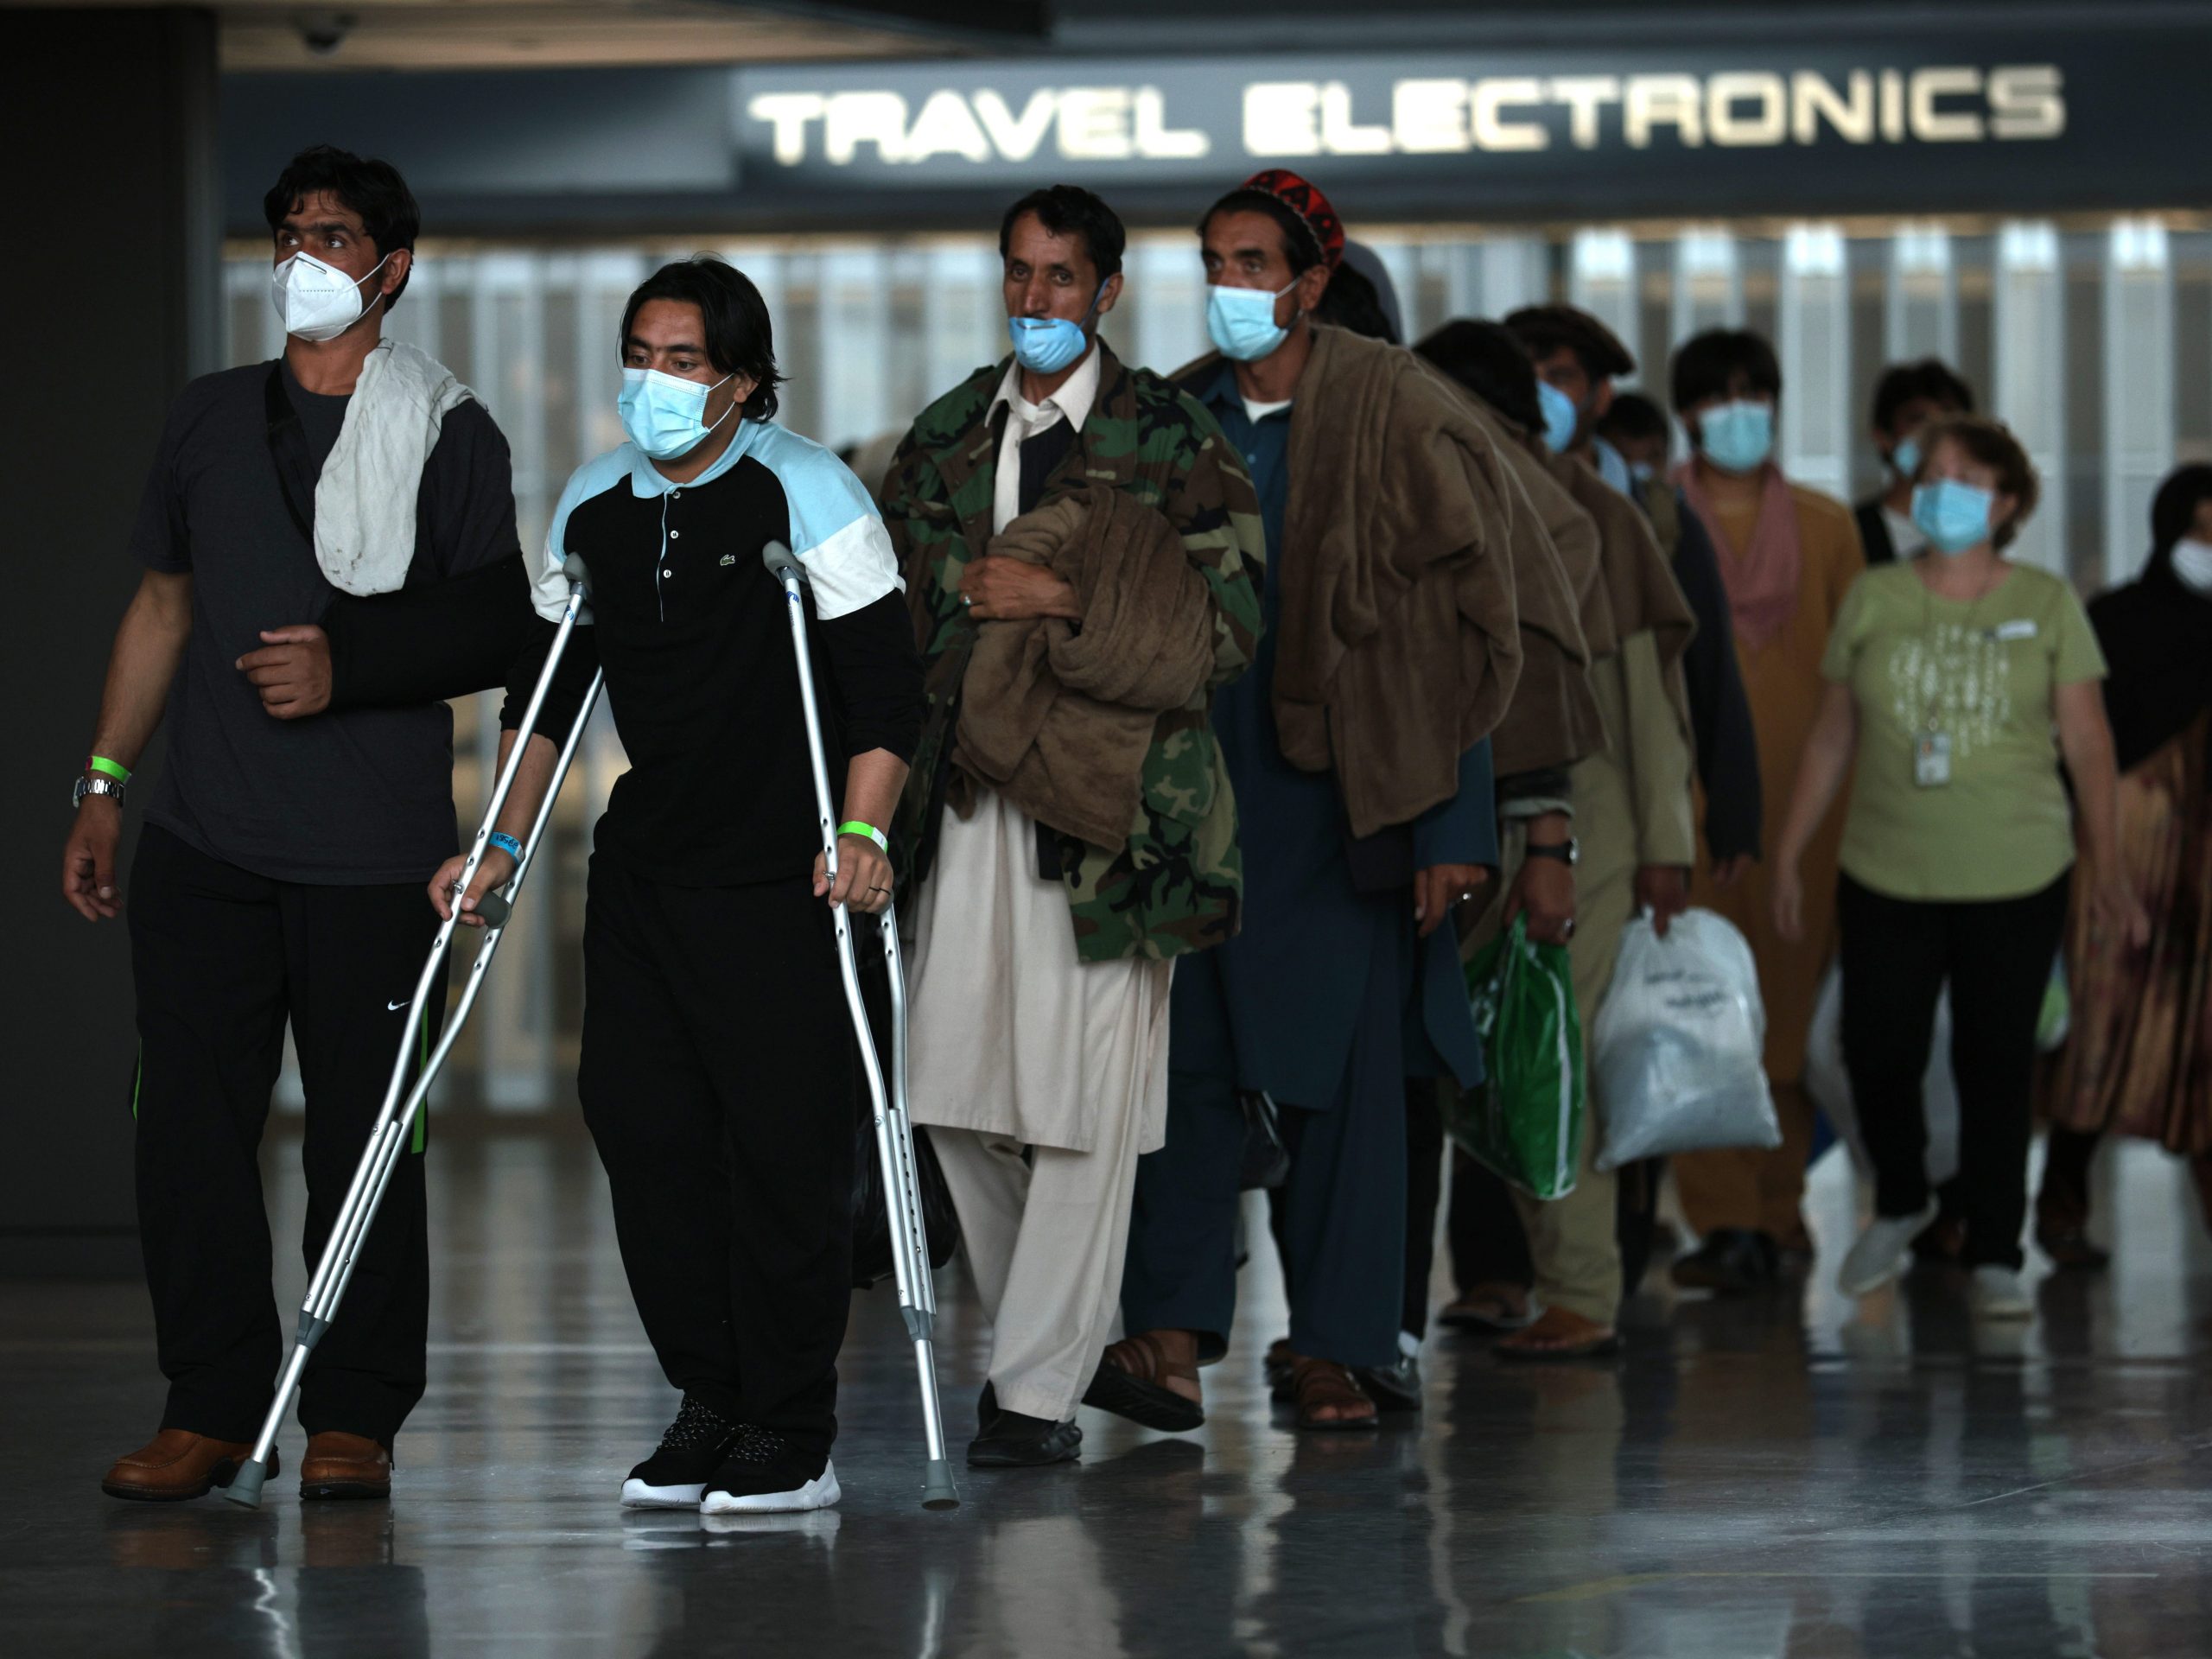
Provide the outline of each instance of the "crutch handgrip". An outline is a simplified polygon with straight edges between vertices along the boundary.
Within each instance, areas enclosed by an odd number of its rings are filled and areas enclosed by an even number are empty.
[[[772,540],[763,548],[762,557],[766,569],[780,582],[789,578],[795,578],[804,583],[804,569],[787,544]]]
[[[579,607],[576,620],[581,624],[588,624],[592,620],[589,602],[592,590],[588,567],[581,554],[570,553],[565,558],[562,569],[563,577],[581,592],[583,602]]]

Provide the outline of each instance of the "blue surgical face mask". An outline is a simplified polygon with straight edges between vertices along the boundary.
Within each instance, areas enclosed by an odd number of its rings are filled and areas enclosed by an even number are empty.
[[[1629,462],[1629,468],[1631,478],[1639,486],[1649,484],[1656,476],[1656,470],[1652,463],[1642,460]]]
[[[1700,447],[1706,458],[1722,471],[1738,474],[1750,474],[1764,465],[1771,456],[1774,435],[1774,410],[1770,404],[1741,399],[1709,408],[1699,416]]]
[[[1910,480],[1917,475],[1922,457],[1917,438],[1909,436],[1896,444],[1890,454],[1889,464],[1899,479]]]
[[[729,376],[711,386],[658,371],[626,367],[617,407],[626,435],[638,449],[653,461],[673,460],[698,446],[721,421],[708,425],[702,419],[709,392],[728,381]],[[722,419],[739,406],[734,401]]]
[[[1206,323],[1210,338],[1223,355],[1239,361],[1255,361],[1270,355],[1287,339],[1289,329],[1274,322],[1274,302],[1295,286],[1295,282],[1275,292],[1217,284],[1209,287]]]
[[[1007,325],[1014,357],[1021,366],[1038,374],[1052,374],[1078,360],[1089,346],[1088,326],[1096,316],[1105,289],[1103,282],[1085,315],[1079,321],[1052,317],[1008,317]]]
[[[1954,479],[1942,477],[1917,486],[1912,496],[1912,519],[1933,547],[1946,556],[1956,556],[1987,540],[1991,533],[1991,516],[1994,498],[1993,492]]]
[[[1548,448],[1554,454],[1565,453],[1573,444],[1580,422],[1580,411],[1571,397],[1553,385],[1540,378],[1537,383],[1538,397],[1543,418],[1543,437]]]

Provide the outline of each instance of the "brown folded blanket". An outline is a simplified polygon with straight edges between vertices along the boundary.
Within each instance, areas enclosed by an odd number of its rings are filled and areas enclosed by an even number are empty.
[[[1302,771],[1335,770],[1355,836],[1408,822],[1458,792],[1459,757],[1490,733],[1504,714],[1522,667],[1504,472],[1494,442],[1445,383],[1413,353],[1329,327],[1318,327],[1294,405],[1288,447],[1289,486],[1281,551],[1268,575],[1283,593],[1272,700],[1282,754]]]
[[[1141,806],[1143,766],[1160,717],[1202,696],[1214,666],[1213,620],[1205,584],[1167,518],[1128,493],[1104,485],[1086,483],[1012,520],[986,551],[1045,566],[1074,587],[1084,619],[1079,626],[1056,618],[982,622],[963,677],[948,801],[963,817],[972,815],[976,785],[999,791],[1033,819],[1112,853],[1123,848]]]

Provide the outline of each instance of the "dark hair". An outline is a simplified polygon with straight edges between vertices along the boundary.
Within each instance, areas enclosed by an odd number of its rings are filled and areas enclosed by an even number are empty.
[[[785,380],[775,364],[770,314],[756,287],[742,272],[713,254],[702,252],[662,267],[637,288],[627,300],[618,336],[618,352],[626,346],[638,312],[648,301],[664,300],[696,305],[703,318],[705,351],[713,365],[725,373],[743,373],[754,378],[758,385],[741,407],[741,418],[764,420],[772,417],[779,405],[775,388]]]
[[[1285,255],[1294,278],[1325,261],[1325,252],[1313,226],[1273,194],[1262,190],[1240,188],[1226,194],[1208,208],[1197,225],[1197,232],[1202,239],[1214,218],[1224,213],[1257,212],[1272,219],[1282,231]]]
[[[1923,470],[1942,444],[1955,443],[1975,462],[1998,474],[1997,493],[2012,497],[2017,504],[2012,518],[1993,533],[1993,545],[2000,550],[2011,543],[2037,507],[2040,493],[2039,480],[2031,459],[2009,427],[1992,418],[1958,414],[1932,422],[1921,435]]]
[[[1937,358],[1929,357],[1914,362],[1893,365],[1886,368],[1877,383],[1872,403],[1872,423],[1876,430],[1891,435],[1897,413],[1908,403],[1923,398],[1956,413],[1973,414],[1976,409],[1973,391],[1964,380]]]
[[[1636,359],[1611,329],[1591,314],[1568,305],[1545,305],[1523,308],[1507,315],[1503,324],[1517,336],[1539,364],[1564,348],[1573,353],[1585,372],[1593,382],[1635,373]]]
[[[2199,504],[2212,497],[2212,465],[2195,463],[2179,467],[2162,482],[2154,498],[2151,512],[2154,562],[2170,562],[2174,545],[2191,532]]]
[[[1314,313],[1315,321],[1337,326],[1357,334],[1395,345],[1402,344],[1384,310],[1377,289],[1365,274],[1344,262],[1333,271]]]
[[[1745,329],[1711,329],[1692,338],[1675,351],[1670,368],[1670,397],[1676,414],[1708,399],[1729,397],[1734,382],[1740,375],[1754,393],[1763,393],[1779,402],[1782,388],[1781,369],[1771,345],[1764,337]]]
[[[1598,423],[1598,433],[1611,439],[1671,439],[1670,427],[1665,413],[1653,400],[1636,391],[1617,392],[1607,412]]]
[[[1109,205],[1095,193],[1077,186],[1061,184],[1034,190],[1012,204],[1002,219],[998,246],[1002,260],[1007,255],[1012,231],[1024,215],[1035,214],[1044,230],[1052,236],[1079,235],[1102,283],[1122,271],[1127,236],[1122,222]]]
[[[330,145],[316,145],[302,151],[292,159],[264,197],[264,216],[273,236],[298,203],[315,193],[327,193],[361,219],[365,234],[383,258],[401,249],[412,252],[421,227],[420,208],[400,173],[386,161],[363,158]],[[396,305],[411,276],[411,271],[383,298],[386,313]]]
[[[1416,344],[1414,351],[1510,421],[1533,432],[1544,425],[1534,363],[1527,350],[1512,332],[1497,321],[1456,319],[1443,325]]]

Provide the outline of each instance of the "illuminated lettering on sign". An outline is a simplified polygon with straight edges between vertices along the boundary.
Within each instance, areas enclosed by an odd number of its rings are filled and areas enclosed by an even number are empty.
[[[1186,81],[1172,111],[1167,92],[1157,84],[1044,86],[1012,97],[992,87],[939,86],[918,93],[884,89],[759,91],[743,101],[745,117],[767,130],[766,153],[778,167],[1023,163],[1046,158],[1084,164],[1192,162],[1233,146],[1249,162],[1322,156],[1436,156],[1660,148],[1752,149],[1821,145],[1959,144],[2060,139],[2068,130],[2062,70],[2044,63],[1984,67],[1970,65],[1537,76],[1367,78],[1363,91],[1344,79],[1205,78],[1203,98]]]
[[[810,161],[810,143],[819,143],[821,156],[834,165],[849,165],[866,144],[885,162],[911,166],[952,155],[972,162],[1032,160],[1050,135],[1052,155],[1069,161],[1184,160],[1207,156],[1211,137],[1203,130],[1173,130],[1167,123],[1163,93],[1156,87],[1079,86],[1036,91],[1016,111],[999,92],[988,88],[968,93],[948,88],[933,92],[912,115],[906,97],[887,91],[763,93],[747,100],[747,114],[772,129],[772,154],[783,167],[800,166]]]

